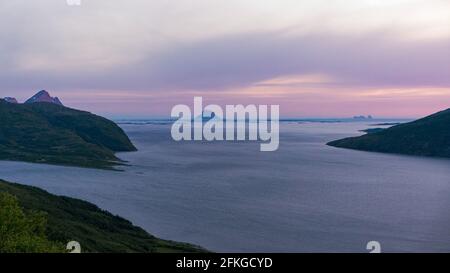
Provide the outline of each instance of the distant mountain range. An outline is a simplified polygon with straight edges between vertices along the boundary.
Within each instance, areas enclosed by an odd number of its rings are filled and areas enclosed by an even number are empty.
[[[110,168],[122,162],[113,154],[120,151],[135,151],[136,149],[122,129],[113,122],[102,117],[86,112],[64,107],[57,98],[53,98],[45,91],[41,91],[24,104],[11,103],[0,99],[0,159],[35,162],[99,168]]]
[[[374,118],[370,115],[366,116],[362,115],[358,116],[354,116],[353,119],[357,120],[361,120],[372,119]]]
[[[446,157],[450,157],[450,109],[448,109],[412,122],[400,124],[383,130],[373,131],[365,135],[357,137],[352,137],[334,141],[328,143],[328,145],[336,147],[378,152],[425,156]]]
[[[44,102],[51,103],[59,105],[63,105],[59,99],[58,97],[51,97],[49,93],[45,90],[41,90],[33,96],[24,102],[27,104],[31,103]],[[18,101],[16,98],[12,97],[4,97],[3,100],[10,103],[18,103]]]

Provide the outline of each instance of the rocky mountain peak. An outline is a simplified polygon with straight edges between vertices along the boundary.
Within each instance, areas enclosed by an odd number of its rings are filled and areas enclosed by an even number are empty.
[[[12,97],[6,97],[2,99],[5,101],[11,103],[17,104],[18,102],[16,98]]]
[[[29,103],[44,102],[57,104],[63,106],[63,105],[59,99],[58,97],[51,97],[49,93],[45,90],[41,90],[25,102],[25,103]]]

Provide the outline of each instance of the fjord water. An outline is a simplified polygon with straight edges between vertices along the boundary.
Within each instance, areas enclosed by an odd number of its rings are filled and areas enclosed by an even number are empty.
[[[292,122],[281,124],[280,148],[275,152],[259,152],[259,142],[174,142],[170,136],[170,124],[127,124],[122,126],[138,148],[139,152],[118,154],[120,158],[129,161],[130,166],[122,167],[123,172],[119,172],[0,161],[0,178],[7,180],[40,187],[52,193],[84,199],[130,220],[158,237],[197,244],[213,251],[228,252],[365,252],[368,241],[379,241],[383,252],[450,252],[450,160],[354,151],[326,146],[326,142],[344,137],[362,134],[357,130],[369,128],[367,122],[321,123],[301,123]]]

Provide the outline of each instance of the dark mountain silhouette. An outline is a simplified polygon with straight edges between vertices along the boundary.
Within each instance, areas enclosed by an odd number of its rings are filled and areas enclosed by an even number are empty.
[[[6,97],[4,98],[3,99],[3,100],[10,103],[14,103],[17,104],[18,102],[16,98],[12,97]]]
[[[411,122],[398,125],[376,132],[372,132],[362,136],[356,137],[352,137],[334,141],[328,143],[328,145],[337,147],[368,151],[403,154],[425,156],[450,157],[450,108],[424,118]]]

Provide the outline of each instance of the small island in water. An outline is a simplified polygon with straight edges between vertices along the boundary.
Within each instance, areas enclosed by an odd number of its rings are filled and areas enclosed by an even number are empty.
[[[445,110],[415,121],[398,125],[382,130],[372,130],[362,136],[345,138],[327,143],[327,145],[344,148],[367,151],[401,154],[422,156],[445,157],[450,157],[450,109]]]

